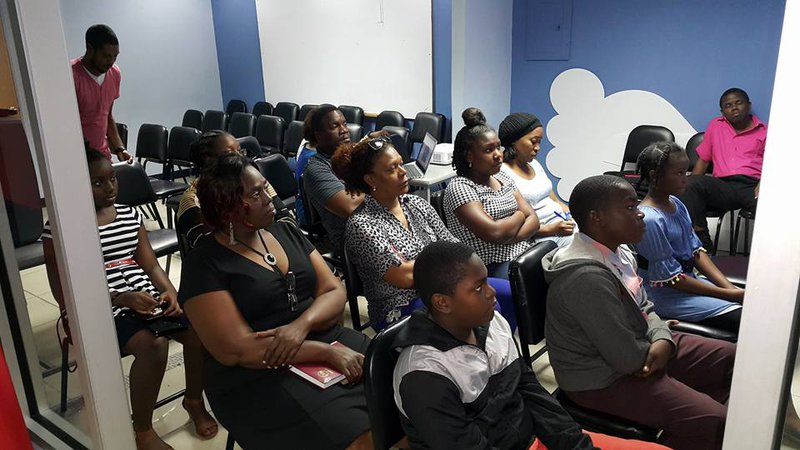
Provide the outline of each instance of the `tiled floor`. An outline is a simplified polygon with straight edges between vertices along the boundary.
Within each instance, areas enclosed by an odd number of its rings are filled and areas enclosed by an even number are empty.
[[[38,357],[44,367],[58,367],[60,363],[60,353],[55,328],[58,317],[58,307],[50,291],[44,265],[21,272],[21,276],[38,353]],[[213,440],[203,441],[195,436],[192,424],[177,400],[155,411],[154,418],[154,429],[171,445],[177,449],[219,449],[224,448],[228,432],[221,428],[219,433]],[[182,389],[184,385],[184,370],[180,344],[173,341],[170,346],[170,356],[172,361],[178,363],[166,372],[160,395],[165,396]],[[65,415],[66,419],[81,429],[86,429],[83,421],[83,405],[80,393],[80,382],[77,374],[70,374],[68,380],[68,409]],[[557,387],[552,369],[546,354],[534,362],[534,370],[542,385],[551,392]],[[45,379],[45,391],[49,406],[58,409],[60,391],[59,374],[55,373]],[[181,267],[179,255],[175,254],[169,275],[175,286],[179,288]],[[793,382],[793,393],[800,396],[800,374],[796,373]],[[127,375],[132,359],[128,357],[122,360],[123,372]],[[366,302],[361,298],[360,311],[362,320],[366,320]],[[345,326],[351,326],[349,310],[346,309],[344,315]],[[165,268],[165,258],[160,258],[160,264]],[[531,346],[531,355],[539,349]],[[795,403],[800,404],[800,397],[795,396]],[[371,329],[367,329],[366,334],[374,335]],[[795,448],[784,445],[784,449]],[[148,228],[155,226],[148,222]]]

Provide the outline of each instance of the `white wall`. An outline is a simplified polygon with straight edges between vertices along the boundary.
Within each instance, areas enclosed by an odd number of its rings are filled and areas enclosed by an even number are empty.
[[[283,101],[313,104],[326,103],[359,105],[367,111],[377,113],[383,110],[396,110],[411,118],[419,111],[432,111],[433,100],[431,0],[256,0],[266,97],[272,103]]]
[[[475,1],[453,1],[452,88],[453,136],[463,125],[461,114],[464,109],[471,106],[479,107],[486,117],[489,125],[496,129],[500,122],[510,111],[511,89],[512,33],[512,0],[479,0]]]
[[[136,136],[141,123],[161,124],[169,128],[179,125],[186,109],[223,109],[222,99],[210,0],[148,0],[126,1],[91,0],[60,0],[67,48],[71,58],[83,55],[85,50],[85,30],[95,23],[105,23],[114,30],[120,41],[120,53],[117,62],[122,71],[121,96],[114,104],[114,116],[116,120],[127,124],[129,129],[129,148],[135,150]]]

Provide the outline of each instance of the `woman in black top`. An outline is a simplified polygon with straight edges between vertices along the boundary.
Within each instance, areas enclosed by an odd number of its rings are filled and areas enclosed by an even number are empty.
[[[227,154],[215,161],[198,181],[198,193],[205,221],[216,231],[200,241],[184,262],[179,299],[202,342],[211,355],[205,363],[206,392],[215,415],[243,448],[368,448],[372,446],[363,387],[359,382],[368,339],[365,335],[339,326],[346,299],[344,287],[328,268],[321,256],[293,225],[274,222],[275,210],[266,191],[266,180],[246,158],[238,154]],[[346,374],[348,387],[337,385],[321,390],[288,370],[287,365],[301,362],[319,362]],[[336,340],[346,346],[330,346]]]

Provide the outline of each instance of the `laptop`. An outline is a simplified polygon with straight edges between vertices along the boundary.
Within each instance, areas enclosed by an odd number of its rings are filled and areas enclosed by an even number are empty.
[[[437,141],[430,133],[426,133],[420,150],[417,159],[413,162],[407,163],[403,166],[407,173],[409,179],[416,179],[424,177],[432,158]]]

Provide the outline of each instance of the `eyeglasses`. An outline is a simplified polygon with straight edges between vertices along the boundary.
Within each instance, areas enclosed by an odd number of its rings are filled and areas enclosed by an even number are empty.
[[[298,300],[295,292],[296,284],[295,275],[292,271],[288,271],[285,276],[286,285],[288,302],[291,311],[293,312],[297,310]]]
[[[391,144],[391,139],[385,136],[382,136],[368,141],[368,146],[373,150],[379,150],[383,148],[386,144]]]

